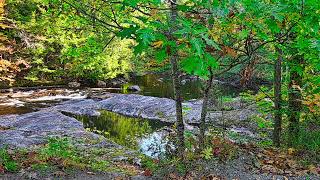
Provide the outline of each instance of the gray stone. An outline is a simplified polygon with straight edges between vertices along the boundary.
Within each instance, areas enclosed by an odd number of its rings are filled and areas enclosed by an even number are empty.
[[[71,100],[66,102],[59,105],[48,108],[46,109],[54,110],[58,111],[72,114],[77,115],[100,116],[100,112],[96,111],[100,109],[100,108],[99,104],[95,101],[91,99],[87,99],[83,100]]]
[[[136,91],[137,92],[141,91],[141,89],[138,85],[135,85],[131,86],[127,89],[131,91]]]
[[[97,87],[99,88],[103,88],[107,87],[107,86],[106,82],[99,80],[97,82]]]
[[[106,110],[128,116],[148,119],[161,120],[159,121],[174,123],[175,121],[175,101],[171,99],[139,95],[135,94],[112,94],[110,93],[107,99],[96,101],[89,99],[75,101],[75,100],[68,101],[60,105],[47,108],[58,111],[78,115],[100,116],[99,110]],[[231,125],[250,119],[254,115],[258,113],[253,106],[247,106],[247,107],[223,112],[219,111],[215,111],[209,112],[206,121],[221,125],[224,124],[222,120],[226,121]],[[196,124],[200,123],[202,100],[191,100],[191,101],[182,102],[184,119],[185,123]],[[234,106],[234,108],[238,108],[238,106]]]
[[[85,130],[82,123],[75,119],[64,115],[57,111],[52,110],[50,111],[45,110],[26,114],[14,116],[0,116],[0,124],[2,127],[6,127],[7,130],[0,131],[0,147],[7,145],[15,147],[27,148],[36,145],[42,144],[46,142],[50,137],[60,137],[83,138],[96,139],[100,137],[92,133]]]
[[[82,85],[78,82],[69,82],[68,85],[69,88],[78,88]]]
[[[137,117],[149,119],[153,119],[160,120],[166,122],[175,122],[175,101],[171,99],[146,96],[131,94],[125,95],[121,94],[117,94],[112,97],[102,101],[98,102],[98,107],[102,109],[133,117]],[[258,114],[254,107],[246,107],[246,108],[223,112],[219,111],[209,112],[206,120],[213,122],[217,121],[221,121],[222,118],[227,121],[236,121],[236,122],[248,120],[253,115]],[[183,109],[184,119],[186,123],[198,124],[200,121],[202,104],[202,100],[195,100],[191,101],[183,102]]]

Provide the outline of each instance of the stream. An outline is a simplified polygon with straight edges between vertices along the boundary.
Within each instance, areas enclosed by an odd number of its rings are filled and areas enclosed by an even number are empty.
[[[150,74],[131,78],[128,84],[124,84],[122,88],[117,90],[104,88],[83,88],[79,89],[57,88],[45,89],[41,88],[32,90],[14,90],[10,92],[0,93],[0,115],[21,114],[37,111],[43,108],[58,105],[66,101],[75,100],[89,99],[93,97],[102,99],[106,98],[102,95],[109,93],[137,93],[142,95],[160,97],[173,98],[172,84],[169,77],[155,74]],[[121,145],[141,151],[142,153],[152,157],[157,157],[165,151],[166,137],[170,130],[171,124],[153,120],[135,118],[129,117],[106,111],[101,111],[101,115],[97,117],[83,116],[75,116],[76,119],[83,122],[85,128],[91,131],[104,136]],[[182,80],[182,95],[185,100],[197,99],[201,98],[201,93],[203,84],[201,80],[194,78]],[[234,97],[238,95],[239,90],[231,86],[217,86],[223,96]],[[130,85],[137,85],[142,89],[138,92],[131,92],[127,90]]]

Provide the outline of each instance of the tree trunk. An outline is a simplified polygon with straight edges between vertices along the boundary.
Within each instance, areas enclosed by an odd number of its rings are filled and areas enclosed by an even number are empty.
[[[289,125],[288,132],[289,130],[288,137],[288,146],[294,146],[295,142],[297,142],[297,141],[299,137],[299,132],[300,126],[299,128],[300,115],[302,108],[302,96],[301,92],[302,82],[302,73],[304,72],[298,72],[296,67],[292,68],[293,67],[290,67],[290,80],[288,88],[288,113]],[[293,58],[292,65],[290,66],[303,66],[303,57],[299,55],[297,55]]]
[[[179,157],[183,157],[184,151],[184,126],[182,110],[182,104],[180,79],[180,75],[178,65],[178,58],[177,51],[171,48],[170,53],[170,58],[172,75],[174,92],[174,96],[176,103],[176,117],[177,123],[176,121],[177,129],[177,134],[178,138],[177,143],[177,149],[178,155]],[[178,13],[177,12],[177,1],[175,0],[171,0],[170,6],[171,10],[170,25],[169,39],[172,41],[176,41],[172,34],[177,30],[176,23],[176,21]]]
[[[208,80],[207,81],[206,87],[204,91],[204,94],[202,108],[200,122],[200,134],[199,138],[200,146],[200,150],[203,150],[204,148],[205,142],[205,138],[206,122],[205,122],[207,114],[208,105],[209,97],[209,93],[212,86],[213,76],[211,69],[210,70],[210,76]]]
[[[282,118],[281,105],[282,98],[281,100],[281,88],[282,68],[282,50],[277,47],[276,50],[278,53],[278,57],[275,63],[274,82],[274,105],[275,103],[274,112],[274,123],[273,140],[273,144],[277,147],[281,146],[280,145],[281,131]]]

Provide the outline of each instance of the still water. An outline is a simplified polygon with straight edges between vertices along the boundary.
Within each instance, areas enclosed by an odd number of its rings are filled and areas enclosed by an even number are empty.
[[[171,124],[158,121],[136,118],[129,117],[106,111],[101,111],[101,115],[99,117],[79,116],[75,117],[79,120],[82,121],[85,127],[89,130],[93,132],[104,136],[121,145],[134,149],[138,150],[142,153],[152,157],[157,157],[164,152],[166,142],[164,137],[167,133],[165,129],[171,126]]]
[[[138,85],[141,89],[140,94],[148,96],[163,97],[169,98],[173,98],[174,94],[173,93],[173,86],[172,81],[170,77],[159,74],[150,74],[142,76],[138,76],[131,78],[129,83],[124,86],[134,85]],[[181,90],[183,99],[186,100],[194,99],[198,99],[202,97],[202,90],[204,85],[203,81],[197,78],[187,78],[182,81],[182,85]],[[226,96],[234,97],[239,94],[240,90],[230,85],[216,85],[215,88],[221,95]]]

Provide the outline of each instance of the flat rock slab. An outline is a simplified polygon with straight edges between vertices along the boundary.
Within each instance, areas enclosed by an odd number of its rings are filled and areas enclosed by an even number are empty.
[[[149,119],[153,119],[172,123],[176,121],[175,101],[171,99],[146,96],[131,94],[126,95],[124,94],[119,94],[112,97],[98,102],[98,108],[129,116]],[[206,121],[215,123],[222,124],[223,121],[236,122],[248,120],[250,118],[254,115],[258,114],[254,106],[240,107],[235,102],[234,105],[232,103],[232,110],[221,112],[223,111],[210,111],[207,116]],[[184,121],[191,124],[196,124],[200,123],[201,112],[202,106],[202,100],[195,100],[191,101],[187,101],[182,103],[183,107],[183,111]]]
[[[175,114],[175,101],[171,99],[146,96],[131,94],[110,94],[108,99],[100,100],[84,99],[86,100],[71,100],[52,107],[46,108],[40,111],[19,115],[0,116],[0,147],[6,144],[21,147],[27,147],[44,143],[50,137],[63,137],[63,136],[75,138],[88,137],[97,139],[102,137],[85,130],[82,123],[71,117],[64,115],[66,113],[77,115],[100,116],[99,110],[106,110],[128,116],[141,118],[158,120],[172,123],[176,121]],[[213,112],[209,112],[206,120],[218,124],[229,122],[230,126],[236,124],[249,118],[253,115],[257,114],[256,109],[249,107],[222,112],[217,111]],[[183,113],[185,122],[195,124],[199,123],[201,112],[202,100],[183,102]]]
[[[73,114],[78,115],[99,116],[100,114],[99,110],[106,110],[128,116],[148,119],[161,120],[159,121],[174,123],[176,120],[175,113],[175,101],[171,99],[139,95],[135,94],[110,94],[108,98],[103,100],[97,101],[90,99],[75,101],[68,101],[61,105],[55,106],[48,109],[50,109]],[[243,121],[249,119],[253,115],[258,114],[254,107],[249,107],[241,108],[238,104],[234,103],[232,110],[223,112],[219,111],[208,112],[207,121],[218,123],[223,119],[227,121]],[[202,100],[195,100],[191,101],[183,102],[183,110],[184,122],[192,124],[198,124],[200,121],[202,104]]]
[[[7,145],[15,147],[25,148],[45,143],[49,137],[60,137],[83,138],[98,139],[99,136],[85,130],[82,123],[75,119],[64,115],[60,112],[56,111],[40,111],[21,115],[0,116],[0,125],[2,130],[0,130],[0,147]]]

